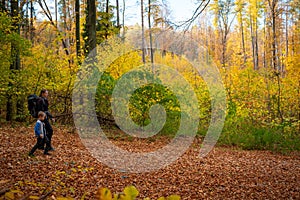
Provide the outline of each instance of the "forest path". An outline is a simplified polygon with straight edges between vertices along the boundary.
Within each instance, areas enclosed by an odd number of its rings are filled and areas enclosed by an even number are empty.
[[[195,142],[185,154],[172,164],[163,169],[153,172],[137,174],[131,174],[112,169],[104,165],[93,158],[81,142],[77,134],[72,133],[66,128],[54,128],[53,145],[56,149],[51,156],[44,156],[40,150],[35,151],[36,157],[31,158],[26,155],[35,142],[33,135],[33,126],[12,128],[7,127],[0,127],[0,191],[6,188],[24,192],[19,197],[29,194],[40,197],[48,191],[54,189],[49,198],[55,199],[55,197],[62,196],[72,197],[78,199],[85,195],[85,199],[94,199],[97,188],[107,187],[114,192],[121,192],[127,185],[134,185],[140,192],[139,199],[150,197],[156,199],[161,196],[175,194],[179,195],[184,199],[290,199],[300,199],[300,155],[298,151],[287,156],[265,151],[245,151],[228,148],[216,148],[205,158],[198,158],[200,146]],[[168,143],[167,138],[156,141],[146,140],[142,141],[134,139],[126,140],[119,138],[113,142],[126,149],[154,149]]]

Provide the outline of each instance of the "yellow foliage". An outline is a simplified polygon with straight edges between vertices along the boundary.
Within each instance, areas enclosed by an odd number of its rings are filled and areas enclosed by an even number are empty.
[[[139,194],[138,190],[133,186],[129,186],[125,188],[122,193],[118,194],[114,194],[113,198],[112,195],[111,191],[107,188],[103,188],[99,189],[99,190],[96,197],[100,200],[135,200]],[[180,196],[176,195],[172,195],[165,198],[166,197],[161,197],[157,200],[180,200]],[[144,198],[144,200],[150,200],[150,198]]]

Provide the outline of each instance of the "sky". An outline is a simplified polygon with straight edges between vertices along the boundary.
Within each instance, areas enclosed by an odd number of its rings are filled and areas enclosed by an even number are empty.
[[[177,22],[184,21],[190,18],[191,18],[192,14],[196,7],[196,3],[195,5],[196,0],[168,0],[167,3],[168,7],[171,12],[172,21]],[[126,25],[133,25],[137,23],[141,24],[140,23],[141,19],[140,14],[140,7],[139,2],[141,1],[133,0],[127,0],[126,3]]]
[[[197,5],[196,4],[197,0],[165,0],[163,1],[167,2],[168,7],[171,12],[171,16],[172,22],[179,22],[184,21],[190,18]],[[140,0],[126,0],[125,23],[125,25],[130,26],[130,25],[141,24],[140,7]],[[47,3],[53,14],[54,12],[54,1],[52,0],[47,0]],[[120,9],[122,9],[123,1],[121,0],[119,2],[120,5]],[[115,6],[115,1],[111,0],[110,3]],[[38,19],[46,19],[40,15],[39,15]],[[37,11],[40,12],[41,10],[39,6],[37,6]],[[148,0],[144,0],[145,4],[147,4]],[[163,0],[157,0],[160,2]]]

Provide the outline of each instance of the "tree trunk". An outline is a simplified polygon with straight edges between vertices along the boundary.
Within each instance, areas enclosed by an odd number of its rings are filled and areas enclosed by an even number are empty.
[[[11,58],[12,60],[10,66],[11,74],[15,73],[14,72],[14,70],[19,70],[20,68],[20,55],[18,47],[16,47],[14,43],[11,43]],[[12,30],[18,34],[20,34],[20,31],[18,21],[16,18],[18,17],[19,13],[19,7],[18,0],[12,0],[11,3],[11,15],[13,19],[12,26]],[[6,120],[8,121],[12,121],[14,113],[13,115],[13,112],[14,108],[13,93],[12,91],[8,91],[7,96],[7,107]],[[10,80],[9,84],[9,88],[11,88],[11,90],[14,86],[12,82]]]
[[[285,18],[286,16],[285,21],[285,37],[286,49],[286,53],[285,57],[287,58],[289,55],[289,50],[288,45],[289,47],[288,36],[289,38],[288,30],[289,32],[288,27],[289,29],[288,24],[288,15],[289,17],[288,8],[289,8],[288,5],[286,5]],[[287,65],[287,62],[286,63]]]
[[[55,0],[55,25],[58,26],[58,5],[57,0]]]
[[[80,50],[80,45],[81,47],[80,42],[80,0],[75,0],[75,7],[76,23],[76,51],[77,57],[79,57],[81,53]]]
[[[291,39],[291,49],[292,53],[291,51],[291,56],[294,56],[296,52],[295,51],[295,29],[293,28]],[[292,28],[295,24],[296,27],[296,24],[294,18],[294,14],[292,14],[291,20]]]
[[[256,24],[252,18],[251,14],[250,16],[250,26],[251,38],[252,52],[253,62],[253,66],[254,70],[258,70],[258,64],[257,60],[258,60],[257,58],[258,54],[257,49],[258,51],[257,46],[257,31]]]
[[[272,41],[272,51],[273,63],[273,67],[276,72],[279,72],[280,70],[278,64],[277,54],[277,50],[276,39],[277,41],[276,34],[276,13],[275,13],[276,11],[275,6],[276,8],[276,3],[274,2],[275,0],[272,3],[271,11],[272,21],[272,32],[273,36]]]
[[[30,40],[33,45],[34,43],[33,39],[34,37],[34,28],[33,24],[34,20],[33,21],[34,17],[34,11],[33,0],[30,0]]]
[[[151,19],[151,0],[148,0],[148,20],[149,30],[150,46],[150,55],[152,67],[152,71],[154,74],[155,69],[154,68],[153,62],[154,63],[153,47],[152,34]]]
[[[105,39],[108,39],[109,33],[108,34],[109,28],[109,0],[106,0],[106,28],[105,35]]]
[[[125,13],[126,5],[124,4],[126,4],[125,0],[123,0],[123,4],[122,15],[123,15],[122,18],[123,22],[122,20],[123,31],[122,36],[123,42],[125,39]]]
[[[142,58],[144,65],[146,61],[145,54],[145,34],[144,19],[144,2],[145,1],[141,0],[141,19],[142,23],[141,21],[142,25]]]
[[[70,42],[68,37],[66,36],[69,34],[67,34],[69,30],[68,27],[67,20],[68,22],[67,9],[68,6],[66,0],[62,0],[62,16],[63,30],[62,32],[64,36],[64,39],[63,39],[65,43],[66,47],[66,49],[67,49],[69,53],[70,51]]]
[[[87,13],[86,24],[87,38],[88,36],[87,42],[86,55],[88,55],[92,50],[96,48],[96,4],[95,0],[87,0]]]
[[[266,39],[267,39],[266,36],[266,16],[264,13],[264,24],[263,28],[264,26],[263,33],[263,39],[264,37],[263,45],[263,49],[264,47],[263,52],[263,68],[266,68],[267,66],[267,60],[266,56],[267,56],[266,50],[267,46],[266,42],[267,44]]]
[[[273,0],[271,3],[271,0],[269,0],[269,4],[272,20],[272,32],[273,36],[272,41],[272,48],[273,66],[274,70],[277,81],[278,92],[277,97],[277,107],[278,117],[280,117],[281,121],[282,123],[283,121],[283,116],[281,108],[281,77],[280,79],[281,72],[278,55],[277,53],[278,51],[277,39],[276,32],[276,22],[277,10],[277,6],[278,0]]]
[[[120,28],[120,15],[119,4],[119,0],[116,0],[116,10],[117,14],[116,12],[117,16],[117,27]]]
[[[62,11],[61,12],[62,15],[61,18],[63,25],[63,30],[65,31],[63,31],[66,35],[67,25],[67,15],[66,11],[67,13],[66,8],[66,0],[61,0],[61,5],[62,3],[61,7]]]
[[[241,13],[241,17],[240,21],[241,19],[241,25],[240,23],[241,29],[242,43],[243,57],[243,65],[245,68],[247,60],[246,53],[245,42],[244,31],[243,20],[242,15]]]
[[[258,29],[257,20],[256,18],[255,29],[255,44],[254,42],[255,46],[255,70],[258,70],[259,68],[259,61],[258,46]]]
[[[222,65],[223,69],[226,69],[226,50],[227,43],[226,39],[227,41],[226,37],[223,37],[222,40]]]
[[[26,4],[26,8],[24,12],[22,13],[26,13],[21,17],[24,18],[25,18],[25,22],[23,26],[24,37],[27,39],[30,39],[30,26],[29,22],[30,23],[29,11],[30,7],[29,9],[29,4],[30,2],[28,1],[24,4]]]
[[[6,11],[6,0],[1,0],[0,11],[3,11],[1,12]]]
[[[106,0],[106,12],[108,15],[109,11],[109,0]]]
[[[226,59],[227,43],[227,24],[224,24],[224,29],[222,29],[221,25],[220,27],[221,33],[221,37],[222,53],[221,62],[223,70],[224,69],[226,69]]]

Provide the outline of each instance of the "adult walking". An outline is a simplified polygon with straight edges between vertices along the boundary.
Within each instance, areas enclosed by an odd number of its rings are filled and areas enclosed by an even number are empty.
[[[48,90],[44,89],[42,89],[40,93],[40,97],[37,102],[38,111],[43,111],[46,115],[46,117],[44,121],[45,124],[46,134],[49,140],[50,147],[50,151],[53,151],[54,149],[51,142],[53,133],[53,129],[49,121],[50,118],[54,123],[55,119],[51,114],[48,109],[49,105],[48,96]]]

